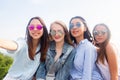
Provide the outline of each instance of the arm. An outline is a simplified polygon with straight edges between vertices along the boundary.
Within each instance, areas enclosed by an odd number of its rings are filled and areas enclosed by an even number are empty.
[[[106,47],[106,53],[107,55],[109,68],[110,72],[111,80],[118,80],[118,68],[117,57],[116,53],[117,55],[115,47],[110,43],[108,43]]]
[[[3,48],[9,50],[16,50],[17,49],[17,45],[14,41],[8,40],[0,39],[0,48]]]

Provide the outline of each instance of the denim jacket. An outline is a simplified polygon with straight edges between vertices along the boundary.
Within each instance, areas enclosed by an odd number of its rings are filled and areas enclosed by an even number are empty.
[[[70,75],[70,69],[73,63],[73,60],[75,53],[74,49],[73,51],[74,47],[66,43],[64,43],[64,44],[61,56],[60,55],[59,61],[60,65],[62,65],[55,73],[55,80],[70,80],[68,79]],[[48,50],[46,61],[46,66],[47,72],[48,72],[51,65],[54,61],[54,58],[56,54],[55,47],[55,42],[51,42],[50,46]],[[66,53],[68,50],[71,50],[70,53],[63,64],[62,63],[63,59],[62,61],[63,58],[62,58]]]
[[[46,73],[45,62],[41,62],[36,72],[36,80],[45,80]]]

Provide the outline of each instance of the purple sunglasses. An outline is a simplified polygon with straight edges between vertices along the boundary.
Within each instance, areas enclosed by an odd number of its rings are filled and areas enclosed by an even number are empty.
[[[33,25],[31,25],[27,28],[30,30],[34,30],[35,28],[35,26]],[[36,27],[37,30],[41,30],[43,27],[44,26],[38,25]]]

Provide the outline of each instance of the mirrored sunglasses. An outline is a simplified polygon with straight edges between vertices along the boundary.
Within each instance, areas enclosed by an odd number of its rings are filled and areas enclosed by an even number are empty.
[[[53,37],[54,36],[57,34],[61,36],[65,33],[64,32],[60,30],[56,31],[55,30],[51,30],[50,33]]]
[[[94,33],[92,34],[96,36],[101,34],[102,35],[106,35],[104,34],[108,31],[106,30],[102,30],[98,31],[96,30],[93,32]]]
[[[75,26],[79,28],[80,26],[81,28],[81,23],[79,22],[75,23],[77,24],[70,23],[70,29],[71,29]]]
[[[27,28],[30,30],[34,30],[35,26],[33,25],[31,25]],[[37,30],[41,30],[43,27],[44,26],[38,25],[36,27]]]

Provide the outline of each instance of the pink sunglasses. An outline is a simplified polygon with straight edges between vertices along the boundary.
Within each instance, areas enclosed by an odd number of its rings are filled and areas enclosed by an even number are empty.
[[[34,30],[35,26],[33,25],[31,25],[27,28],[30,30]],[[41,30],[43,27],[44,26],[38,25],[36,27],[37,30]]]

